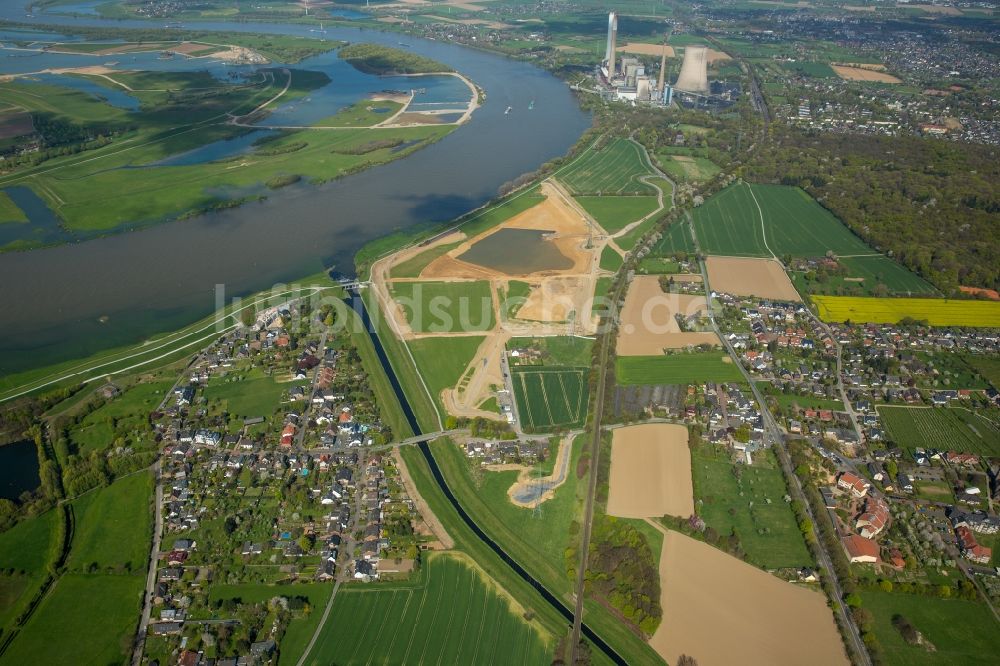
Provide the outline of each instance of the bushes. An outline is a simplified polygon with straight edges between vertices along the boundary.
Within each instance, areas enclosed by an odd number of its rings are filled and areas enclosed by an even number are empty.
[[[400,138],[393,138],[371,141],[360,145],[334,149],[331,152],[338,154],[351,155],[364,155],[378,150],[394,148],[405,144],[404,140]]]
[[[645,636],[651,636],[659,624],[662,614],[660,603],[660,583],[656,560],[644,535],[626,521],[602,514],[594,516],[586,577],[586,583],[590,592],[616,610]]]
[[[363,43],[349,45],[341,48],[338,55],[360,71],[371,74],[381,75],[450,72],[454,70],[432,59],[402,50],[370,43]]]
[[[301,180],[301,176],[296,174],[288,174],[284,175],[278,175],[266,181],[266,186],[271,189],[279,189],[296,183]]]

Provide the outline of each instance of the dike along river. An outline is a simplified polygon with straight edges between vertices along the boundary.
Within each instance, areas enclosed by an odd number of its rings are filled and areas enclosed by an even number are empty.
[[[417,223],[448,220],[477,207],[495,195],[500,185],[566,152],[589,125],[589,118],[580,110],[564,82],[531,65],[455,45],[363,29],[328,27],[324,39],[374,42],[394,46],[403,41],[413,50],[460,70],[486,92],[486,102],[467,123],[442,140],[406,158],[321,186],[300,186],[273,193],[263,202],[124,234],[29,252],[0,254],[0,284],[4,285],[2,301],[6,328],[0,343],[0,374],[79,357],[113,346],[136,342],[156,332],[174,330],[213,311],[217,285],[224,285],[227,298],[260,290],[333,266],[344,272],[353,272],[353,256],[365,242]],[[0,7],[0,19],[71,26],[92,25],[151,28],[152,23],[43,15],[29,20],[15,2]],[[307,26],[200,22],[184,25],[193,29],[292,34],[316,37]]]

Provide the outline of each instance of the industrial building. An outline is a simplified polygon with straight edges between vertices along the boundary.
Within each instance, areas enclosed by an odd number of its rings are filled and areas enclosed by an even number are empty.
[[[708,77],[709,49],[704,46],[691,45],[684,48],[684,56],[677,82],[672,85],[667,81],[667,48],[665,39],[659,67],[658,76],[654,77],[639,58],[618,54],[618,13],[613,11],[608,14],[608,23],[605,55],[596,73],[601,85],[601,95],[608,99],[660,106],[669,106],[675,102],[693,107],[707,109],[719,109],[728,107],[740,94],[739,83],[709,82]]]

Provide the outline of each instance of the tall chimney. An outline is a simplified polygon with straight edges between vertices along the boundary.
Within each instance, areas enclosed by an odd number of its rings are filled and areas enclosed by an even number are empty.
[[[662,94],[664,90],[667,52],[667,41],[665,37],[664,41],[658,81],[658,91]]]

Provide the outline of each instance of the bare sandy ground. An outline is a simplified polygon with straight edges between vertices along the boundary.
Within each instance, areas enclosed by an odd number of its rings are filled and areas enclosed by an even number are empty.
[[[657,56],[661,56],[665,50],[667,57],[672,57],[676,54],[671,46],[666,45],[643,43],[634,43],[630,42],[622,46],[617,47],[616,51],[632,54]]]
[[[678,313],[689,315],[705,311],[707,307],[704,297],[684,294],[664,293],[660,287],[658,276],[637,276],[629,286],[622,312],[616,349],[619,356],[661,355],[665,349],[673,349],[702,344],[720,344],[717,336],[710,332],[682,332],[674,316]]]
[[[516,313],[517,319],[542,322],[563,322],[568,320],[571,314],[589,312],[592,299],[594,276],[576,276],[553,277],[535,284],[529,294],[526,301]]]
[[[649,643],[668,663],[676,663],[681,653],[693,657],[702,666],[774,666],[778,665],[843,666],[849,664],[831,612],[822,594],[784,581],[694,539],[659,527],[665,533],[659,566],[663,620]]]
[[[615,429],[613,433],[610,474],[610,483],[607,513],[614,516],[633,518],[659,517],[665,515],[687,517],[694,513],[691,465],[687,428],[681,425],[656,423],[638,425]]]
[[[776,260],[761,258],[722,257],[712,256],[707,258],[706,263],[710,285],[713,290],[738,296],[753,296],[799,302],[801,298],[795,289],[787,275]]]
[[[707,61],[709,65],[721,61],[727,61],[733,59],[730,55],[724,52],[709,48],[706,54]]]
[[[512,464],[494,465],[485,468],[492,471],[504,471],[515,470],[520,472],[517,479],[508,490],[508,499],[515,505],[524,508],[534,508],[554,497],[556,491],[565,481],[568,475],[568,465],[572,447],[573,436],[566,436],[561,439],[552,472],[549,476],[541,477],[535,476],[532,472],[533,468],[523,465]],[[521,501],[518,496],[536,487],[543,487],[545,491],[532,501],[528,502]]]
[[[841,65],[831,65],[832,68],[839,77],[846,80],[866,81],[896,84],[902,83],[900,79],[887,73],[866,68],[856,67],[852,67]]]
[[[884,64],[876,63],[852,63],[849,62],[845,63],[831,63],[834,64],[854,68],[876,71],[886,71],[886,67]]]
[[[394,447],[392,453],[395,462],[400,472],[400,478],[408,496],[412,499],[418,510],[426,531],[436,537],[441,547],[445,549],[450,549],[454,547],[454,542],[442,524],[419,493],[406,465],[399,452],[398,447]]]

